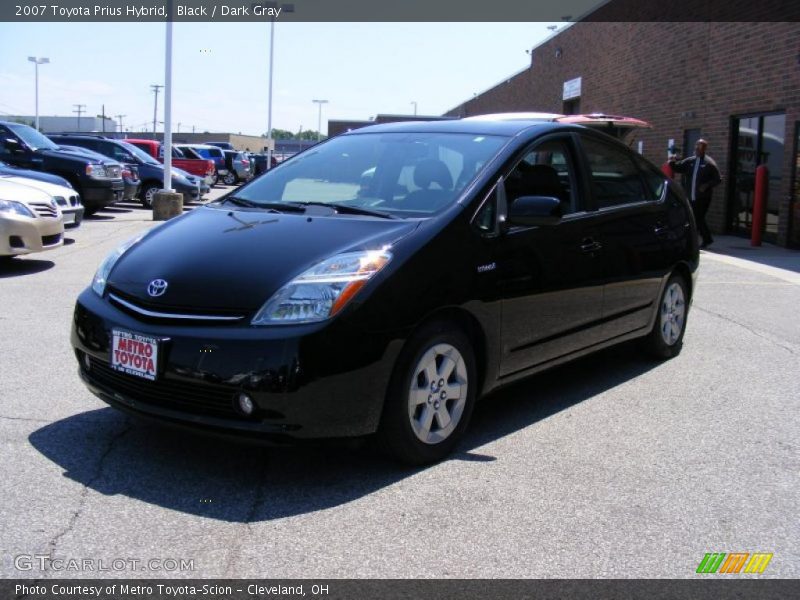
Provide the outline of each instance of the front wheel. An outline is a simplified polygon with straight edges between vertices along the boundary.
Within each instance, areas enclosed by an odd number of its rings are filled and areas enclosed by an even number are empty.
[[[667,359],[677,356],[681,351],[688,313],[688,292],[686,282],[680,274],[673,274],[668,281],[661,296],[657,313],[653,328],[650,333],[644,340],[645,349],[656,358]]]
[[[409,339],[399,358],[389,385],[378,435],[379,441],[388,453],[402,462],[418,465],[438,462],[449,454],[462,436],[469,422],[477,392],[477,380],[474,353],[470,339],[460,331],[441,322],[425,327]]]

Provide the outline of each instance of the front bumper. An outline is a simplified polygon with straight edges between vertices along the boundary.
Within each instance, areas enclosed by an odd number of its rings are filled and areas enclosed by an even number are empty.
[[[189,325],[145,322],[88,289],[81,294],[76,305],[71,338],[78,360],[81,377],[91,392],[112,406],[173,425],[182,425],[199,431],[243,437],[299,439],[356,437],[373,433],[377,428],[390,375],[401,346],[402,340],[327,331],[332,328],[304,326],[276,328],[258,328],[247,325]],[[160,338],[158,376],[155,382],[114,371],[110,368],[111,340],[113,328]],[[248,418],[237,411],[235,400],[240,392],[248,393],[257,407],[254,415]]]
[[[75,206],[77,207],[62,208],[63,222],[65,227],[77,228],[81,223],[83,219],[85,210],[83,206]]]
[[[84,205],[96,209],[123,200],[125,192],[125,185],[122,179],[117,180],[91,180],[83,184],[82,194],[82,198]]]
[[[28,254],[53,249],[63,245],[64,226],[62,220],[57,218],[33,218],[4,214],[0,219],[0,256],[11,256]]]

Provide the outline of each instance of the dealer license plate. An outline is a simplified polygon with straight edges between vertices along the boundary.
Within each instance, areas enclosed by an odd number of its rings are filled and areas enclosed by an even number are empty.
[[[70,224],[74,223],[76,218],[76,214],[74,213],[63,213],[63,220],[64,224]]]
[[[154,381],[157,376],[159,341],[153,337],[121,330],[112,330],[111,367],[117,371]]]

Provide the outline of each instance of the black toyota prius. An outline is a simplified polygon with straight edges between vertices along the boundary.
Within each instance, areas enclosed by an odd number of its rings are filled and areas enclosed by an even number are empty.
[[[476,399],[503,385],[608,346],[636,338],[653,355],[667,359],[680,353],[698,262],[698,246],[693,216],[684,195],[654,166],[613,138],[580,126],[530,119],[398,123],[362,128],[317,145],[218,200],[168,222],[120,246],[101,263],[91,285],[77,299],[72,334],[80,375],[91,391],[112,406],[135,415],[201,431],[280,443],[295,440],[376,435],[381,445],[400,460],[418,464],[440,460],[451,451],[467,427]]]

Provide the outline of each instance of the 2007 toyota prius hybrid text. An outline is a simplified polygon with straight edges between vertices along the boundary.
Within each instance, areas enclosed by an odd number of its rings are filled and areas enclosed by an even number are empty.
[[[71,337],[84,384],[107,404],[138,416],[206,432],[280,443],[300,439],[376,436],[381,446],[402,461],[423,465],[446,457],[464,433],[477,398],[498,387],[613,344],[638,338],[648,352],[665,360],[680,353],[698,265],[698,242],[687,198],[651,164],[617,140],[585,127],[543,120],[489,119],[379,125],[354,131],[318,144],[212,203],[170,221],[120,246],[101,263],[91,285],[78,297]]]

